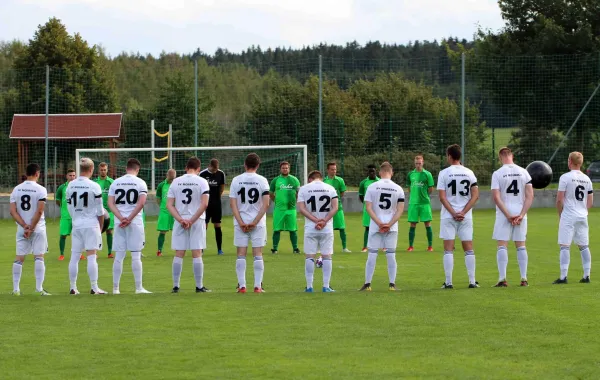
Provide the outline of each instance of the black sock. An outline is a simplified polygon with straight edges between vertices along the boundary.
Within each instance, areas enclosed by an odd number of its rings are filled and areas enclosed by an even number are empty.
[[[215,227],[215,235],[216,239],[217,247],[219,251],[222,249],[222,231],[221,227]]]

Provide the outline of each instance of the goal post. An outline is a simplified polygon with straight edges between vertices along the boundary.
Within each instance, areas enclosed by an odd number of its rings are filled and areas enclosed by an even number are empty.
[[[248,153],[257,153],[261,159],[261,164],[258,173],[266,177],[269,181],[279,174],[279,164],[284,161],[290,162],[291,168],[290,173],[298,177],[302,184],[306,184],[308,179],[308,152],[307,145],[267,145],[263,146],[233,146],[199,147],[125,148],[116,148],[76,149],[75,159],[77,175],[80,175],[78,161],[83,157],[87,157],[93,160],[96,166],[101,162],[109,163],[109,173],[114,173],[115,177],[123,175],[125,171],[126,163],[129,158],[137,158],[141,163],[140,177],[146,181],[152,191],[156,189],[156,185],[164,179],[169,169],[175,169],[178,176],[183,174],[188,157],[196,156],[200,159],[203,169],[207,167],[211,159],[215,158],[219,160],[219,167],[226,175],[227,185],[235,176],[244,172],[244,159]],[[160,152],[164,156],[166,152],[172,159],[161,161],[156,159],[155,152]]]

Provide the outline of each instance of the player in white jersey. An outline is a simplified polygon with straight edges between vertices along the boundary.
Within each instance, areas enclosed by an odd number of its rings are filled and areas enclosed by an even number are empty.
[[[578,245],[581,255],[583,270],[583,277],[579,282],[590,283],[591,255],[589,245],[588,209],[593,206],[593,189],[591,181],[588,176],[580,171],[584,156],[578,152],[571,152],[567,161],[570,172],[564,174],[560,177],[556,203],[559,216],[558,244],[560,245],[560,277],[552,283],[557,284],[566,284],[570,260],[570,247],[572,243]]]
[[[26,167],[26,180],[13,189],[10,198],[10,214],[17,223],[16,244],[16,258],[13,264],[13,295],[20,296],[20,282],[25,255],[33,254],[36,283],[36,292],[41,295],[51,295],[43,289],[45,273],[44,255],[48,248],[44,212],[47,195],[46,188],[36,183],[40,175],[40,165],[31,163]]]
[[[321,251],[323,259],[323,292],[327,293],[335,291],[330,286],[330,280],[332,272],[332,261],[334,236],[333,219],[338,210],[338,197],[335,188],[323,182],[322,172],[314,171],[308,175],[308,184],[299,189],[297,201],[297,206],[300,213],[305,216],[304,250],[305,254],[305,271],[306,285],[305,292],[312,293],[316,253]]]
[[[402,188],[391,180],[393,173],[392,165],[387,161],[380,165],[380,180],[369,185],[365,193],[366,210],[370,217],[369,235],[367,244],[368,254],[365,271],[365,282],[359,291],[371,291],[371,284],[374,273],[379,249],[384,250],[386,254],[390,291],[396,291],[396,276],[397,272],[396,251],[398,235],[398,221],[404,210],[405,195]]]
[[[251,242],[254,259],[254,293],[264,293],[262,282],[264,271],[264,265],[262,252],[267,240],[266,221],[266,213],[270,203],[269,190],[269,184],[264,177],[256,173],[260,165],[260,159],[258,155],[250,152],[245,159],[245,172],[232,180],[230,188],[230,204],[234,218],[234,244],[237,249],[236,272],[238,280],[238,293],[246,293],[246,258],[248,246]]]
[[[98,287],[98,275],[97,252],[102,249],[101,227],[104,223],[104,212],[102,197],[102,190],[98,184],[90,180],[94,172],[94,162],[88,158],[82,158],[79,163],[80,171],[80,176],[68,184],[67,191],[67,199],[69,214],[71,215],[73,228],[72,237],[71,257],[69,262],[70,294],[75,295],[79,294],[77,287],[78,266],[80,259],[80,253],[85,250],[87,258],[87,269],[91,284],[91,294],[108,294]]]
[[[496,218],[493,235],[493,239],[497,240],[497,263],[499,274],[499,279],[495,287],[507,287],[508,241],[514,241],[517,252],[517,260],[519,265],[521,280],[520,286],[528,286],[527,276],[528,256],[526,248],[527,222],[527,213],[533,202],[534,194],[529,173],[523,168],[514,164],[512,151],[506,147],[499,149],[499,158],[503,166],[493,173],[491,186],[493,199],[496,205]]]
[[[196,293],[211,292],[203,284],[204,265],[202,255],[206,245],[206,231],[205,212],[208,206],[210,189],[207,180],[199,176],[201,165],[200,159],[194,157],[190,157],[185,168],[186,174],[174,179],[168,191],[167,208],[175,220],[172,235],[172,249],[176,251],[172,266],[173,287],[172,292],[177,294],[180,290],[180,280],[184,258],[186,250],[190,250],[192,254],[194,276],[196,287]]]
[[[113,265],[113,294],[120,294],[120,280],[123,270],[123,262],[127,251],[131,251],[132,265],[136,294],[146,294],[151,293],[142,287],[142,250],[145,244],[145,234],[141,211],[146,203],[148,190],[145,181],[137,176],[141,167],[140,162],[134,158],[127,160],[126,174],[113,182],[110,186],[108,194],[108,206],[115,218],[114,240],[113,249],[117,253]]]
[[[473,230],[472,209],[479,198],[479,192],[476,177],[471,170],[461,165],[461,147],[455,144],[447,147],[447,162],[451,165],[439,173],[437,188],[441,205],[440,238],[444,240],[444,254],[443,261],[446,280],[442,288],[453,289],[452,278],[454,259],[455,240],[457,236],[461,240],[463,249],[465,253],[465,263],[469,279],[469,288],[478,288],[479,286],[475,278],[475,257],[473,249]]]

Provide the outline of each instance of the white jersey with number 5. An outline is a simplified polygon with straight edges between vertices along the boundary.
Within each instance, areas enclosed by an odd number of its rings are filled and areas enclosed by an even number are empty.
[[[298,193],[297,203],[304,203],[307,210],[315,217],[319,219],[324,219],[331,210],[331,204],[332,200],[338,198],[335,188],[321,181],[314,181],[301,187]],[[315,223],[309,219],[305,217],[305,234],[318,234],[333,233],[333,218],[329,220],[325,227],[320,230],[315,230]]]
[[[71,215],[73,229],[94,228],[99,226],[98,217],[104,215],[102,195],[102,190],[98,183],[92,181],[85,176],[81,176],[70,182],[67,188],[67,195],[66,193],[69,214]]]
[[[502,201],[511,215],[519,215],[524,205],[525,198],[526,186],[531,183],[531,177],[525,169],[515,164],[506,164],[492,174],[491,190],[499,190]],[[496,207],[496,215],[504,217],[504,216],[498,207]]]
[[[578,170],[573,170],[560,176],[558,191],[564,191],[564,205],[561,218],[575,219],[580,218],[586,218],[588,214],[587,201],[587,195],[593,193],[593,189],[591,181],[587,175]]]
[[[115,205],[123,217],[127,218],[133,211],[137,205],[140,195],[147,194],[147,185],[144,180],[136,176],[129,174],[127,174],[115,180],[111,185],[109,189],[109,196],[115,196]],[[136,215],[135,220],[140,222],[142,219],[141,212]]]
[[[47,195],[47,191],[44,187],[33,181],[26,181],[13,189],[10,198],[10,203],[15,203],[16,205],[17,212],[26,224],[30,225],[34,215],[37,211],[39,201],[46,202]],[[35,229],[37,233],[40,229],[45,229],[45,217],[43,213]]]
[[[230,188],[230,193],[229,197],[236,199],[237,206],[242,220],[246,223],[250,223],[255,219],[263,205],[263,196],[269,194],[269,182],[262,176],[255,173],[244,173],[235,177],[232,181]],[[260,221],[257,226],[266,226],[266,214]],[[238,226],[238,221],[234,218],[234,226]]]
[[[437,190],[445,190],[447,199],[453,209],[458,212],[462,211],[471,199],[471,188],[477,185],[477,180],[473,172],[469,169],[461,165],[451,165],[439,173]],[[441,219],[452,219],[452,215],[446,208],[442,206],[441,211]],[[472,210],[468,210],[470,211],[465,215],[465,219],[472,219]]]
[[[382,179],[371,184],[367,189],[365,196],[365,202],[370,202],[377,217],[381,222],[386,223],[392,219],[398,208],[398,203],[405,202],[405,195],[402,187],[398,185],[389,179]],[[379,226],[371,218],[370,225],[370,231],[379,231]],[[398,224],[397,222],[390,227],[390,231],[398,231]]]
[[[203,178],[197,175],[191,174],[184,174],[174,180],[169,188],[167,197],[175,199],[174,205],[179,214],[184,218],[195,214],[200,207],[202,195],[209,194],[210,189],[207,181]],[[205,219],[205,213],[203,213],[200,219]]]

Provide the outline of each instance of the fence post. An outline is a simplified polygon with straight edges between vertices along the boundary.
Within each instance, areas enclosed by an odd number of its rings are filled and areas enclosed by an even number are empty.
[[[197,147],[198,145],[198,63],[197,59],[195,59],[194,64],[194,78],[195,100],[195,110],[194,121],[195,129],[194,142],[194,146]],[[197,152],[196,155],[197,157]]]
[[[341,133],[342,137],[341,142],[341,160],[340,164],[341,168],[341,176],[344,177],[344,150],[346,142],[345,139],[345,135],[344,122],[345,121],[341,120]]]
[[[46,65],[46,75],[45,98],[45,137],[44,160],[44,187],[48,188],[48,158],[49,140],[48,142],[49,136],[49,99],[50,93],[49,89],[50,81],[49,75],[50,75],[49,65]],[[78,165],[78,163],[75,164]]]
[[[495,127],[493,123],[492,125],[492,170],[495,171],[496,167],[496,162],[495,153],[496,149],[495,144]]]
[[[53,174],[54,180],[54,191],[53,191],[55,194],[57,187],[57,147],[55,144],[54,149],[54,176]]]
[[[392,148],[393,144],[392,127],[392,120],[390,116],[389,123],[389,141],[388,158],[388,162],[390,162],[391,164],[392,158]]]
[[[319,63],[318,74],[319,78],[318,97],[318,165],[321,172],[324,172],[324,152],[322,134],[322,97],[323,99],[322,88],[323,81],[322,74],[322,55],[319,55]]]
[[[173,139],[172,128],[172,124],[169,124],[168,137],[168,142],[167,146],[170,148],[174,147],[173,146]],[[170,149],[168,153],[169,157],[168,160],[169,168],[167,169],[170,169],[174,167],[173,164],[173,151],[171,150]]]
[[[462,161],[463,165],[466,165],[466,155],[465,132],[465,63],[466,57],[464,51],[461,55],[461,139],[462,157]]]
[[[155,189],[155,153],[153,149],[151,152],[151,190],[154,191]],[[155,149],[155,124],[154,120],[151,120],[151,148]]]

